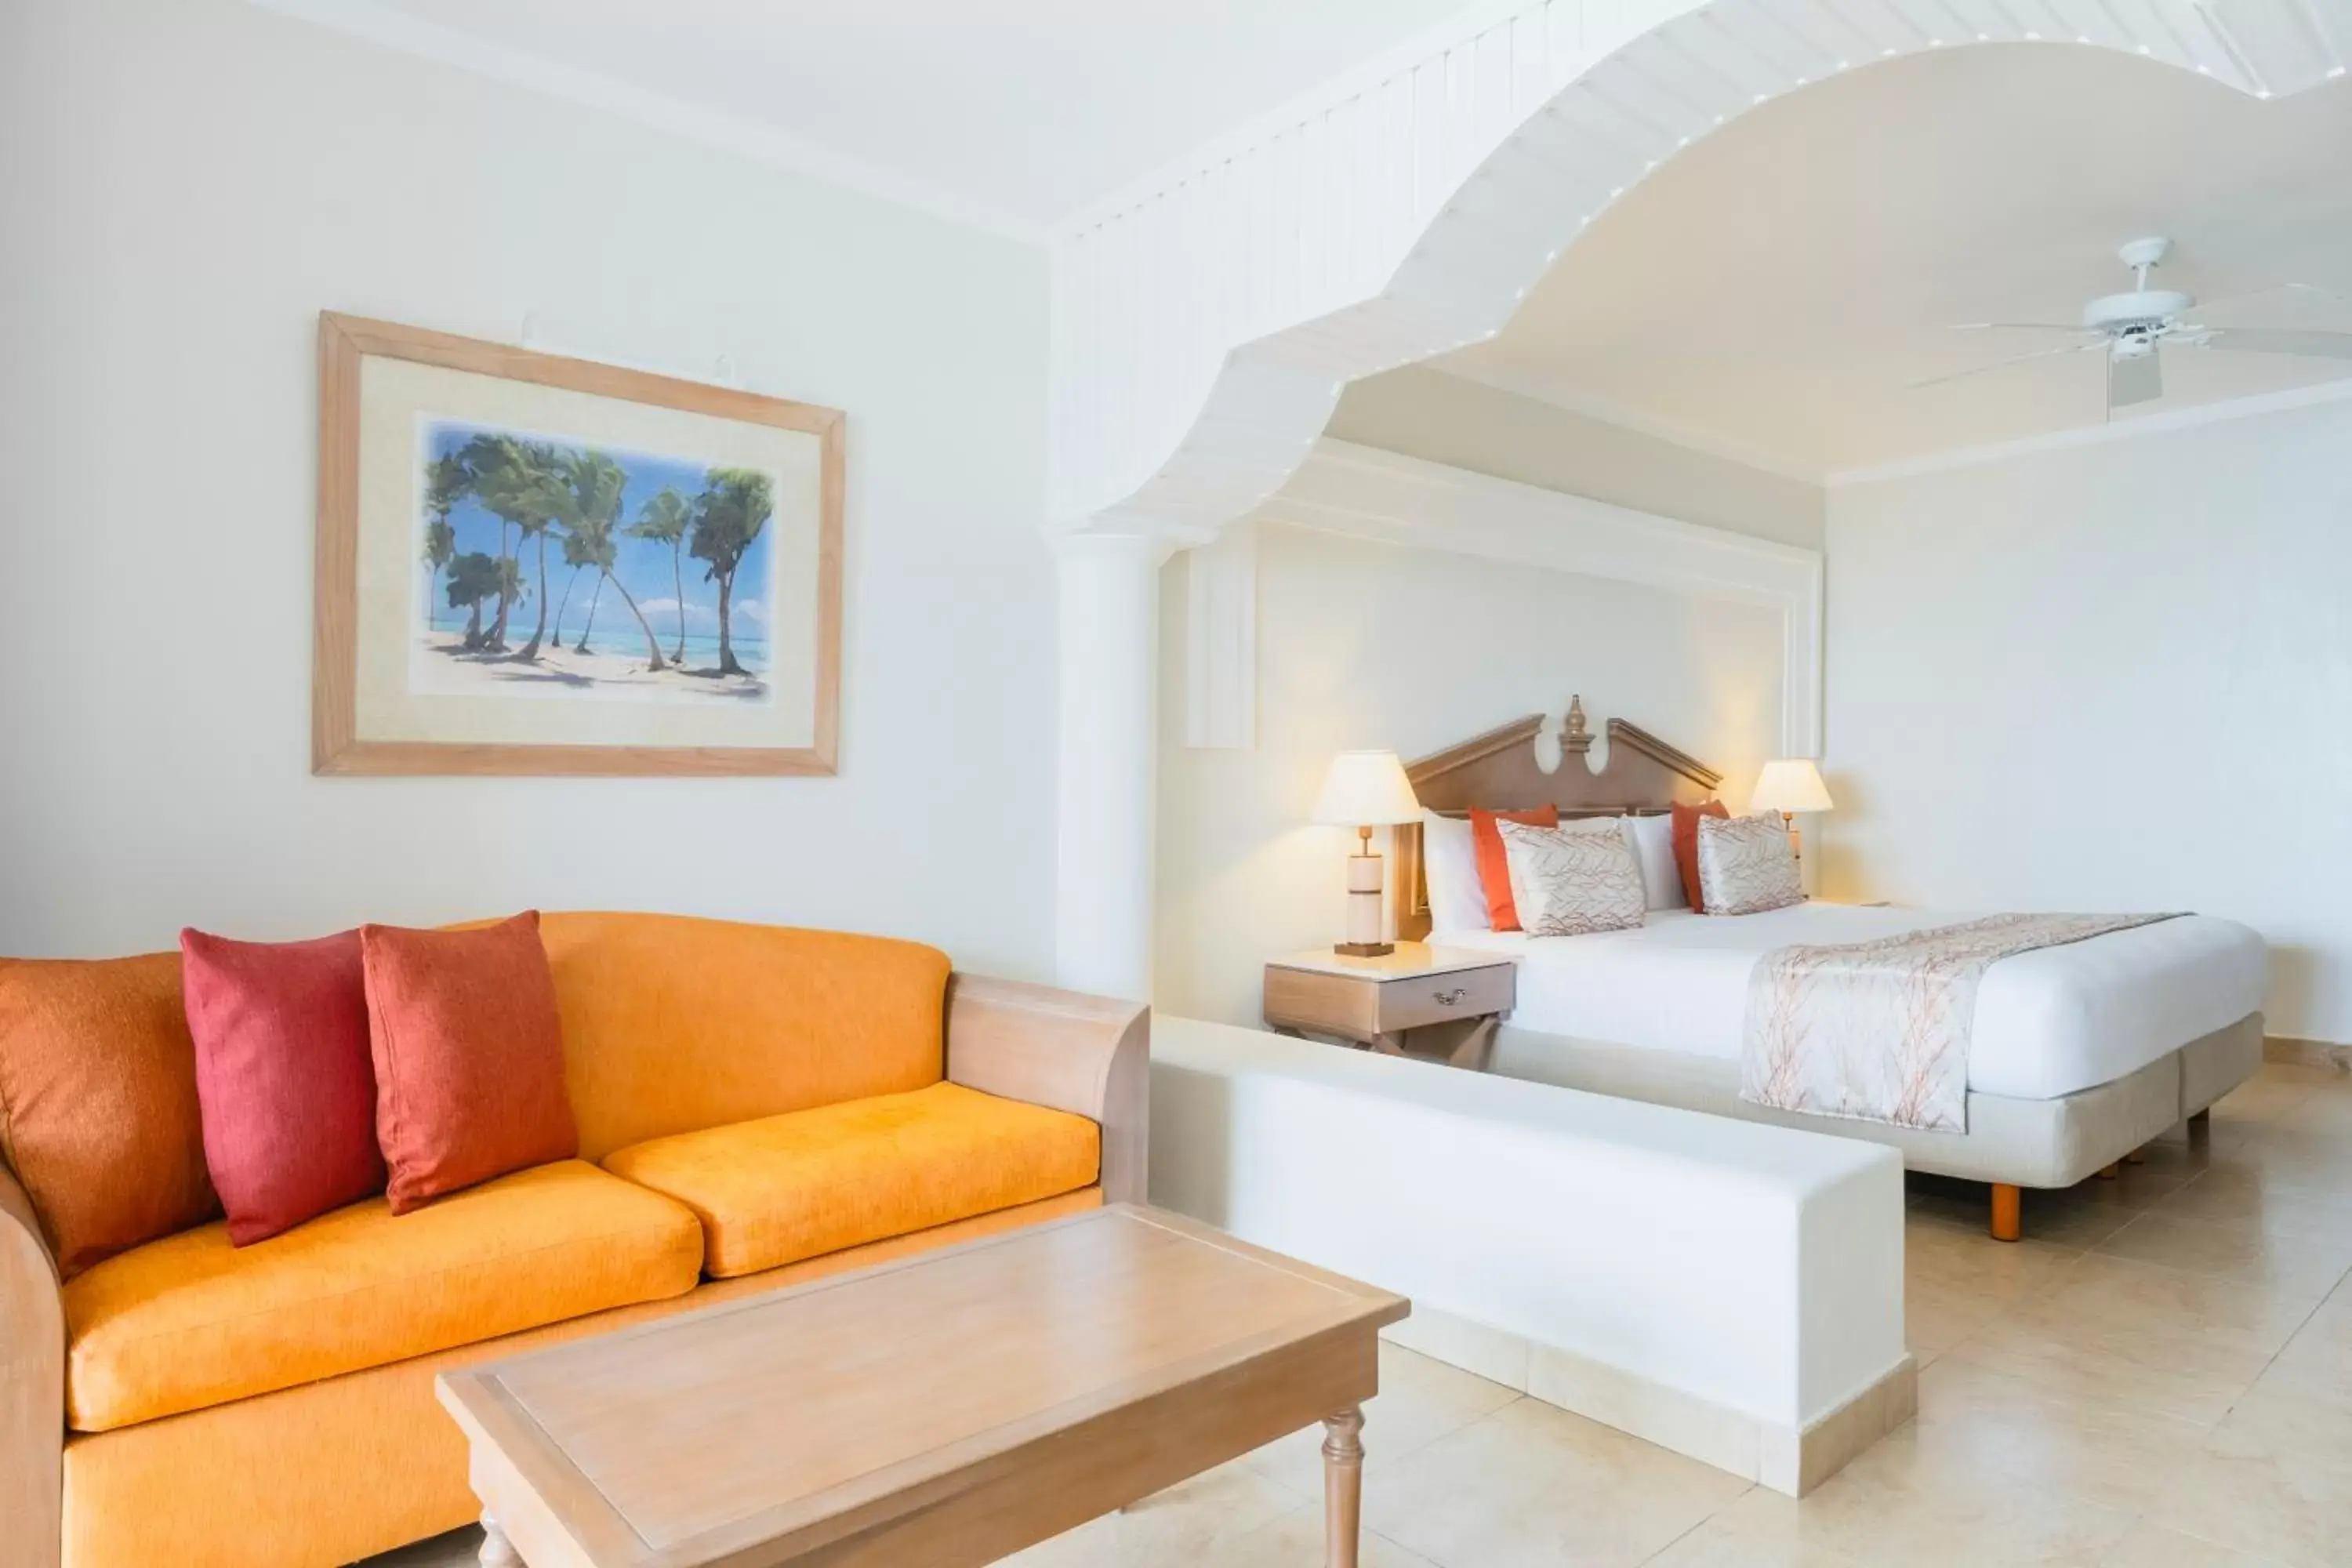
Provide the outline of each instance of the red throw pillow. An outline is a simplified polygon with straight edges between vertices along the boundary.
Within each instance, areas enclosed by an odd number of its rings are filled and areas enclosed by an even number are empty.
[[[375,1131],[376,1089],[372,1063],[361,936],[357,930],[303,942],[263,943],[232,941],[190,929],[181,932],[184,1002],[193,1041],[206,1163],[224,1207],[232,1245],[247,1246],[383,1189],[386,1174]]]
[[[1675,861],[1690,908],[1696,913],[1705,913],[1697,857],[1697,824],[1700,816],[1728,817],[1727,808],[1719,801],[1710,800],[1696,807],[1677,803],[1672,805],[1672,842]]]
[[[375,1131],[390,1173],[387,1194],[393,1214],[406,1213],[431,1198],[514,1171],[576,1156],[578,1135],[566,1092],[561,1028],[552,976],[539,934],[536,910],[493,925],[463,931],[424,931],[371,925],[361,928],[376,1085]]]
[[[1476,868],[1492,929],[1498,931],[1521,930],[1510,886],[1506,850],[1496,825],[1499,819],[1529,826],[1557,828],[1559,822],[1557,806],[1549,805],[1523,811],[1496,812],[1475,808],[1470,810]]]

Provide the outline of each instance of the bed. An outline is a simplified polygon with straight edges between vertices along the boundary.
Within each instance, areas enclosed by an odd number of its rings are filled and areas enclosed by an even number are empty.
[[[1743,1027],[1750,975],[1764,954],[1796,944],[1843,943],[1957,924],[1971,913],[1814,902],[1748,916],[1698,915],[1685,908],[1653,910],[1640,930],[1543,939],[1462,926],[1434,931],[1418,827],[1398,829],[1399,933],[1445,946],[1506,952],[1517,961],[1517,1006],[1497,1037],[1490,1066],[1496,1072],[1602,1093],[1879,1142],[1898,1148],[1911,1169],[1991,1183],[1993,1233],[2011,1240],[2019,1234],[2019,1188],[2062,1188],[2106,1171],[2184,1119],[2200,1133],[2209,1107],[2260,1068],[2268,954],[2258,933],[2233,921],[2192,914],[2005,958],[1984,972],[1969,1037],[1965,1132],[1926,1131],[1877,1121],[1778,1110],[1740,1098]],[[1545,721],[1535,715],[1410,765],[1408,772],[1424,808],[1444,816],[1552,805],[1564,816],[1654,815],[1713,797],[1721,775],[1635,725],[1611,719],[1605,767],[1591,766],[1593,740],[1578,700],[1559,733],[1559,766],[1547,773],[1537,755]]]

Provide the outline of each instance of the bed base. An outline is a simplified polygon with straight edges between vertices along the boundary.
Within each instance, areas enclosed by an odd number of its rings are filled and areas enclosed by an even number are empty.
[[[2125,1078],[2056,1100],[2032,1100],[1969,1092],[1966,1134],[1926,1132],[1864,1121],[1784,1111],[1739,1100],[1739,1062],[1544,1035],[1507,1026],[1499,1031],[1491,1065],[1496,1073],[1623,1098],[1884,1143],[1899,1150],[1908,1169],[1990,1184],[1990,1232],[2002,1241],[2021,1237],[2022,1188],[2066,1188],[2132,1158],[2150,1141],[2185,1121],[2192,1142],[2204,1142],[2211,1104],[2258,1071],[2263,1061],[2263,1016],[2254,1013],[2168,1053]]]

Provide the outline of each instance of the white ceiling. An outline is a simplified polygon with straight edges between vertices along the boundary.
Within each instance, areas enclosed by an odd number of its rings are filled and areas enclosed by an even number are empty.
[[[1468,10],[1479,0],[260,0],[270,7],[575,97],[611,105],[710,134],[732,126],[747,151],[768,151],[930,207],[1013,231],[1044,231],[1227,132]]]
[[[2156,283],[2216,300],[2286,281],[2319,285],[2347,297],[2336,304],[2275,298],[2210,316],[2215,323],[2352,329],[2352,79],[2267,103],[2167,67],[2086,48],[2025,46],[1954,50],[1873,67],[1771,103],[1679,156],[1620,202],[1559,261],[1498,339],[1442,360],[1440,367],[1811,475],[1858,469],[2103,423],[2103,369],[2095,353],[2013,368],[1945,387],[1906,393],[1911,382],[2063,341],[2054,335],[1952,333],[1949,323],[1987,321],[2074,321],[2087,299],[2130,286],[2114,250],[2142,233],[2172,236],[2179,249]],[[2149,415],[2352,377],[2352,363],[2168,350],[2166,400],[2131,412]]]

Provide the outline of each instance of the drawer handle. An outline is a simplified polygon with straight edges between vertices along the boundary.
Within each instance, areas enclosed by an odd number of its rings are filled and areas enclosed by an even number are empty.
[[[1467,993],[1465,987],[1457,987],[1450,990],[1433,993],[1433,1000],[1441,1005],[1451,1007],[1462,1001]]]

